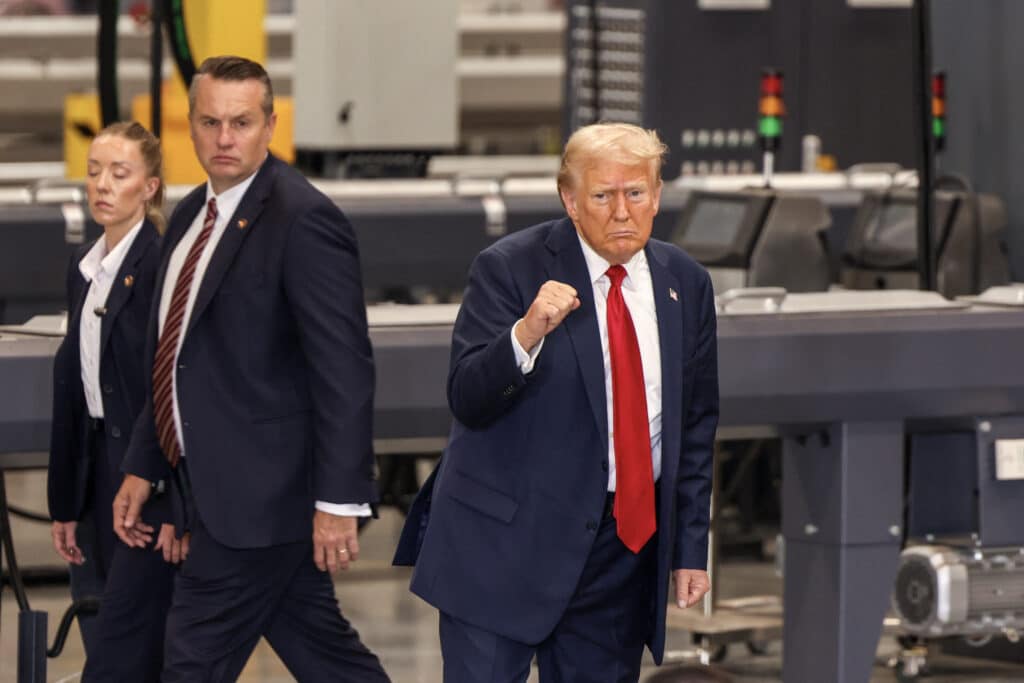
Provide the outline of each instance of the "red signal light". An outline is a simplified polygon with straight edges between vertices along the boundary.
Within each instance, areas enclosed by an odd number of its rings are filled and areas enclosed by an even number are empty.
[[[782,74],[771,70],[766,70],[761,77],[761,94],[781,97],[783,88],[783,79]]]

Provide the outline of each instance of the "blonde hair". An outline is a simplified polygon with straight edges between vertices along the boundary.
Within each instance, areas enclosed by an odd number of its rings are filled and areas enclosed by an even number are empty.
[[[583,127],[574,132],[566,144],[557,180],[559,191],[575,189],[585,169],[599,161],[609,161],[630,165],[649,164],[651,177],[655,184],[660,184],[660,172],[667,147],[659,138],[656,131],[625,123],[598,123]]]
[[[162,171],[163,167],[162,152],[159,139],[139,123],[134,121],[116,122],[105,127],[95,137],[116,136],[138,143],[147,176],[159,179],[159,186],[151,199],[147,200],[145,208],[146,217],[155,225],[159,233],[163,234],[166,224],[162,211],[165,187]]]

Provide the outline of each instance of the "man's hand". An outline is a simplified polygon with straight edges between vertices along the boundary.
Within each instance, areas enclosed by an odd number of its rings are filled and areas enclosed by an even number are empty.
[[[81,551],[77,545],[76,536],[77,521],[65,522],[53,521],[51,528],[51,534],[55,550],[60,557],[71,564],[80,565],[84,564],[84,557]]]
[[[154,547],[154,551],[158,551],[163,550],[163,557],[168,563],[177,564],[184,561],[187,557],[189,548],[190,535],[187,531],[180,539],[176,537],[175,528],[173,524],[163,524],[160,529],[157,542]]]
[[[673,572],[675,580],[677,604],[679,608],[686,608],[692,606],[698,602],[710,588],[710,582],[707,571],[691,569],[678,569]]]
[[[143,523],[140,517],[143,504],[148,500],[151,490],[150,482],[134,475],[126,474],[122,484],[113,502],[113,518],[114,532],[125,543],[131,547],[144,547],[152,540],[153,528]]]
[[[314,560],[318,569],[334,574],[341,570],[347,570],[352,562],[357,561],[359,553],[358,532],[358,518],[353,516],[337,516],[318,510],[314,514],[313,527]]]
[[[514,329],[517,340],[524,350],[528,353],[549,333],[553,330],[574,310],[581,305],[575,289],[569,285],[552,280],[549,280],[542,285],[536,297],[519,325]]]

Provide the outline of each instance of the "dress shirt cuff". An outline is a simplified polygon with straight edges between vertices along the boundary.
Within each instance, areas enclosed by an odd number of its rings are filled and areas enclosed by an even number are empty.
[[[315,503],[315,509],[332,515],[341,516],[369,517],[373,514],[369,504],[337,504],[318,500]]]
[[[529,374],[533,369],[536,360],[543,346],[544,342],[543,337],[538,344],[529,353],[523,349],[516,336],[515,331],[518,325],[522,323],[522,318],[513,325],[510,335],[517,364],[524,375]]]

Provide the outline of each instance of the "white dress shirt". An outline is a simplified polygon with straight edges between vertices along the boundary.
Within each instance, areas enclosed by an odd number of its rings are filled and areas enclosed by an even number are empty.
[[[658,324],[650,270],[645,253],[642,249],[624,265],[627,275],[622,284],[623,298],[632,318],[640,350],[644,377],[651,446],[653,473],[655,481],[659,478],[661,470],[661,429],[662,407],[661,366]],[[604,368],[607,410],[609,475],[608,490],[613,492],[616,487],[612,378],[607,326],[607,296],[611,284],[606,272],[611,265],[591,248],[577,233],[590,276],[600,335]],[[524,374],[531,371],[543,345],[543,340],[528,354],[521,346],[515,336],[513,325],[512,340],[517,362]]]
[[[230,188],[219,195],[215,195],[211,185],[207,183],[205,201],[192,223],[174,249],[169,262],[160,298],[158,320],[158,335],[162,333],[179,274],[190,250],[202,229],[210,199],[216,197],[217,217],[209,239],[198,259],[187,300],[174,363],[175,368],[201,283],[213,254],[239,204],[255,178],[255,173],[242,182]],[[341,504],[316,501],[316,509],[337,515],[356,516],[369,516],[372,512],[368,504]],[[173,415],[182,457],[186,456],[177,387],[176,373],[172,371]]]
[[[79,340],[81,376],[89,416],[103,420],[104,414],[100,376],[101,329],[103,317],[95,313],[96,309],[104,308],[118,272],[128,251],[141,229],[143,218],[108,253],[106,237],[102,235],[77,265],[86,282],[88,288],[80,316]]]

